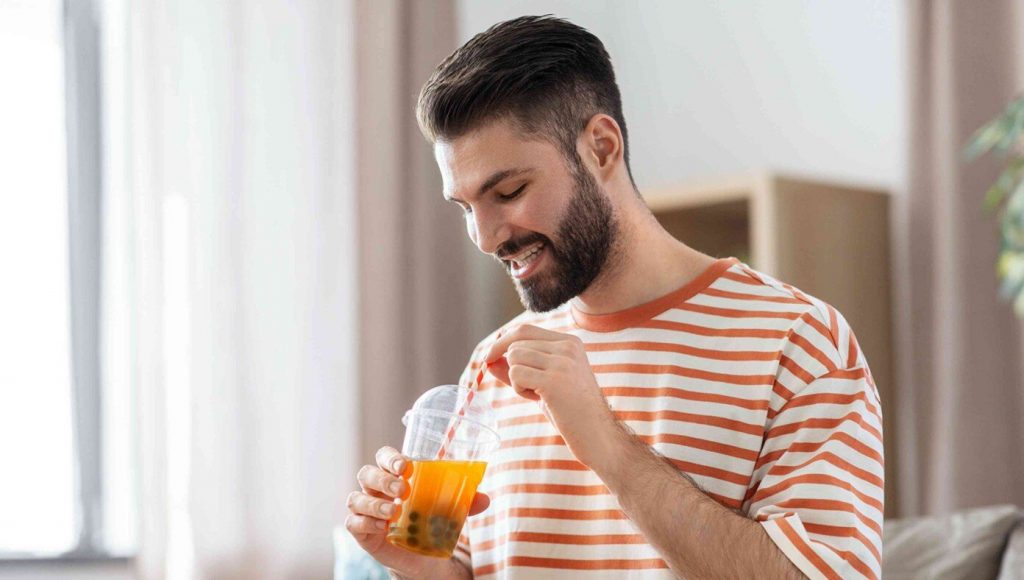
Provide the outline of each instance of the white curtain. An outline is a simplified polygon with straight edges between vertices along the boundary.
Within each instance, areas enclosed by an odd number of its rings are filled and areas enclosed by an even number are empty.
[[[138,467],[140,522],[138,572],[141,578],[327,578],[332,564],[331,529],[345,518],[344,500],[356,467],[357,310],[354,150],[354,10],[350,0],[275,0],[264,2],[188,0],[139,0],[125,5],[123,28],[123,65],[107,72],[107,114],[124,119],[107,138],[106,256],[113,261],[106,274],[106,368],[114,398],[135,410],[132,452]],[[107,401],[109,413],[132,414]]]

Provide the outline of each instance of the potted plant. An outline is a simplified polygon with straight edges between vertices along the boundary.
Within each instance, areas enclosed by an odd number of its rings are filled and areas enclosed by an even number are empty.
[[[987,211],[997,214],[1000,229],[1001,247],[997,263],[997,273],[1001,280],[1000,294],[1011,301],[1018,317],[1024,318],[1024,94],[1009,104],[1003,113],[976,131],[964,151],[970,160],[991,151],[1006,160],[1006,166],[997,180],[987,192],[984,204]]]

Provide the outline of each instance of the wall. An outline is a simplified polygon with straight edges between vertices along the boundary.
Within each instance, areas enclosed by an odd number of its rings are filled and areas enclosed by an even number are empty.
[[[494,23],[523,14],[552,14],[575,21],[600,37],[612,56],[622,93],[631,143],[634,175],[640,187],[666,185],[689,179],[767,168],[902,189],[904,165],[904,60],[902,3],[883,0],[817,2],[810,0],[757,0],[717,2],[688,1],[528,0],[512,3],[459,0],[458,9],[460,42]]]

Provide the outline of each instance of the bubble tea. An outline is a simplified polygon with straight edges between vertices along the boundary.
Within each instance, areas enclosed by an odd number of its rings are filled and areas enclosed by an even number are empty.
[[[477,489],[486,469],[486,455],[497,448],[499,443],[493,411],[487,402],[472,397],[467,387],[447,385],[432,389],[420,397],[403,419],[406,429],[402,452],[413,461],[403,476],[409,488],[389,524],[387,539],[392,544],[423,555],[448,558],[453,553]]]

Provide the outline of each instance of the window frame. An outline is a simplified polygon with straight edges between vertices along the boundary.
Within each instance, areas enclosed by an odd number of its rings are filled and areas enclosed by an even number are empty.
[[[38,563],[73,564],[130,562],[131,556],[110,553],[103,544],[104,521],[101,370],[102,197],[101,37],[98,0],[63,0],[62,5],[62,37],[63,41],[67,164],[71,353],[71,393],[73,448],[77,526],[76,545],[69,551],[57,554],[0,553],[0,571]]]

